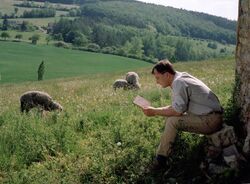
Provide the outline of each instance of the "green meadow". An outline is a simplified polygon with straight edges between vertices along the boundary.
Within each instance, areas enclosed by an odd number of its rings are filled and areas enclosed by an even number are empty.
[[[145,168],[151,162],[158,144],[161,133],[164,127],[164,117],[145,117],[141,111],[132,103],[133,98],[139,94],[152,102],[153,106],[161,106],[169,104],[171,95],[169,89],[163,89],[156,85],[153,77],[150,73],[152,66],[146,63],[124,58],[80,52],[40,46],[31,46],[26,47],[22,44],[13,46],[7,42],[0,47],[6,51],[1,53],[0,69],[5,68],[4,73],[12,73],[15,77],[9,77],[6,81],[20,78],[24,80],[35,80],[31,82],[25,82],[13,84],[1,84],[0,94],[0,183],[9,183],[13,184],[28,183],[40,184],[45,183],[61,184],[92,183],[163,183],[171,182],[167,178],[176,178],[176,183],[184,183],[188,181],[196,181],[192,183],[204,183],[205,177],[199,169],[203,146],[204,138],[197,135],[183,133],[178,136],[171,162],[173,169],[165,176],[157,176],[145,173]],[[226,59],[200,62],[174,63],[176,70],[188,72],[204,81],[218,96],[225,108],[232,92],[234,77],[234,59]],[[35,108],[28,114],[20,114],[19,109],[19,98],[22,93],[29,90],[41,90],[47,92],[65,108],[61,113],[51,112],[41,116]],[[142,88],[137,91],[112,90],[112,85],[115,79],[123,77],[126,70],[136,71],[139,75]],[[52,80],[36,81],[36,69],[42,58],[46,63],[46,77]],[[69,76],[84,73],[88,75],[74,77]],[[216,183],[216,178],[210,178],[211,183]],[[54,77],[63,77],[59,79],[51,79]]]
[[[40,26],[48,26],[49,23],[53,23],[58,21],[62,18],[59,16],[55,16],[57,17],[43,18],[24,18],[8,19],[11,21],[15,21],[21,23],[24,21],[27,21],[33,24],[33,25]],[[71,19],[71,20],[75,18],[73,17],[65,17],[65,19]],[[3,21],[0,18],[1,22]]]
[[[8,38],[8,41],[12,41],[11,40],[29,43],[31,43],[31,40],[28,39],[32,37],[32,36],[36,34],[36,35],[40,35],[39,36],[38,44],[45,44],[47,43],[46,38],[47,34],[42,32],[38,30],[30,32],[25,32],[14,30],[10,30],[7,32],[10,36],[10,38]],[[15,39],[16,34],[17,35],[20,34],[22,35],[22,39],[19,40]],[[0,31],[0,35],[2,32],[4,31]],[[49,42],[52,43],[53,43],[53,41]]]
[[[0,12],[3,14],[9,14],[14,13],[15,6],[14,5],[14,4],[18,4],[22,3],[21,1],[17,0],[1,0],[0,3]],[[18,9],[17,15],[19,16],[23,14],[24,11],[30,11],[31,9],[32,8],[21,7],[17,7]],[[69,5],[59,4],[60,7],[71,8],[75,8],[79,6],[73,5]],[[57,11],[56,14],[56,16],[66,15],[67,13],[67,11]],[[50,3],[50,5],[54,6],[54,7],[58,6],[58,4]],[[44,5],[44,3],[34,2],[34,4],[37,4]]]
[[[178,134],[174,149],[169,161],[171,166],[167,173],[156,175],[145,172],[147,167],[152,161],[162,132],[164,128],[164,117],[146,117],[137,106],[132,103],[135,96],[140,95],[146,98],[156,107],[168,105],[171,101],[171,91],[156,85],[155,80],[151,73],[152,64],[139,60],[112,55],[60,48],[50,45],[46,45],[46,34],[41,29],[33,32],[21,32],[14,30],[7,30],[11,37],[6,41],[0,40],[0,183],[13,184],[73,184],[102,183],[113,184],[136,183],[192,183],[196,184],[205,183],[234,183],[229,172],[217,178],[208,178],[200,169],[200,163],[203,158],[205,137],[204,136],[182,132]],[[186,71],[205,82],[217,95],[226,111],[225,115],[230,113],[229,106],[235,79],[235,64],[234,57],[195,62],[173,63],[176,71]],[[59,102],[63,107],[63,112],[47,112],[42,115],[37,109],[33,109],[27,114],[20,114],[20,95],[29,90],[38,90],[48,92],[55,101]],[[127,71],[136,71],[140,77],[141,89],[136,91],[119,89],[114,91],[111,84],[117,79],[124,78]],[[195,47],[194,51],[201,52],[206,51],[199,48],[204,48],[215,55],[219,55],[222,49],[225,53],[234,55],[235,45],[224,45],[216,42],[218,46],[216,50],[207,47],[209,40],[192,39],[192,43]],[[50,18],[8,19],[16,22],[28,21],[39,27],[48,25],[48,23],[58,21],[61,15],[66,15],[68,11],[56,11],[56,17]],[[15,12],[13,4],[22,2],[15,0],[0,0],[0,12],[10,14]],[[41,61],[45,61],[45,72],[43,81],[37,81],[37,71]],[[39,34],[40,38],[37,45],[31,44],[29,38],[35,34]],[[18,7],[18,16],[30,8]],[[22,34],[23,38],[19,41],[14,39],[17,34]],[[61,5],[70,8],[79,7],[74,5]]]
[[[104,54],[80,51],[73,50],[69,49],[57,48],[52,46],[42,45],[33,45],[29,43],[17,42],[0,41],[0,69],[1,79],[0,84],[5,83],[31,81],[37,81],[37,70],[39,65],[43,60],[45,63],[45,70],[44,79],[53,79],[57,78],[70,77],[82,75],[106,73],[122,71],[124,72],[138,68],[153,65],[146,62],[138,60],[123,57]]]

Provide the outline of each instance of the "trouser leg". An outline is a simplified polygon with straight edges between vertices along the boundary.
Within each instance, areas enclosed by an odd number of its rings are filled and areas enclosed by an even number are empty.
[[[221,128],[222,120],[222,115],[218,114],[210,114],[208,115],[201,116],[193,115],[185,115],[177,117],[168,117],[166,120],[165,128],[160,140],[160,143],[157,150],[157,155],[159,155],[168,156],[171,151],[171,146],[173,143],[175,139],[178,130],[196,133],[206,134],[210,134],[215,132],[216,131],[220,128]]]

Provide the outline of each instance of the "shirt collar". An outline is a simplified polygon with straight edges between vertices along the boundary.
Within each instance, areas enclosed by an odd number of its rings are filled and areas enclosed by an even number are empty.
[[[172,89],[172,86],[175,80],[181,76],[181,72],[176,71],[175,76],[174,74],[174,78],[172,82],[171,87]]]

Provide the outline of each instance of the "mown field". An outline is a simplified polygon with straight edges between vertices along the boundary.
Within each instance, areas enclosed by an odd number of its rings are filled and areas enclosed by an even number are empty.
[[[21,42],[31,43],[31,40],[28,38],[31,38],[34,34],[39,35],[39,39],[37,43],[38,44],[47,44],[46,38],[47,34],[39,30],[34,31],[30,32],[25,32],[13,30],[9,30],[8,33],[10,36],[10,38],[8,38],[8,41],[13,41],[13,40]],[[20,34],[22,35],[22,39],[19,40],[14,37],[19,34]],[[0,35],[2,32],[4,31],[0,31]],[[49,42],[52,43],[53,43],[53,41]],[[1,40],[4,41],[4,39]]]
[[[3,14],[9,14],[14,13],[15,6],[14,5],[14,4],[18,4],[22,3],[22,1],[16,0],[1,0],[0,3],[0,12]],[[21,7],[17,7],[18,9],[17,15],[19,16],[23,14],[24,11],[30,11],[31,9],[32,8]],[[59,3],[60,7],[69,8],[74,8],[79,6],[72,5],[68,5],[60,4]],[[66,15],[68,13],[65,11],[57,11],[56,14],[56,16]],[[44,5],[44,3],[34,2],[34,4]],[[50,5],[54,6],[54,7],[58,6],[58,4],[50,3]]]
[[[132,100],[138,93],[151,101],[154,106],[160,106],[167,105],[170,101],[170,90],[162,89],[156,85],[153,77],[150,73],[151,65],[140,69],[132,68],[139,74],[142,89],[138,91],[113,91],[112,84],[115,79],[123,77],[125,73],[114,68],[122,64],[118,65],[114,65],[113,72],[102,74],[93,74],[80,77],[51,80],[39,82],[27,82],[15,84],[2,84],[0,92],[0,183],[68,183],[156,183],[160,181],[158,177],[150,174],[145,174],[145,169],[152,159],[160,137],[161,132],[164,126],[164,118],[160,117],[146,118],[141,111],[132,104]],[[234,80],[234,59],[229,59],[200,62],[176,63],[175,68],[179,71],[186,71],[203,80],[218,96],[224,107],[231,96],[232,85]],[[182,133],[179,137],[183,142],[175,147],[176,151],[173,156],[175,159],[172,164],[175,168],[165,178],[166,183],[170,177],[177,178],[177,183],[184,183],[188,181],[194,183],[201,183],[204,177],[199,170],[199,161],[200,157],[199,146],[203,138],[196,135]],[[60,113],[48,113],[43,117],[35,110],[28,114],[21,115],[19,111],[19,95],[28,90],[40,90],[48,92],[54,99],[63,105],[64,111]],[[85,59],[76,53],[69,56],[60,56],[61,51],[59,48],[57,62],[58,66],[65,60],[79,57],[79,67],[73,69],[86,70],[80,62]],[[31,58],[35,58],[39,55],[49,55],[53,53],[48,50],[41,51],[35,53]],[[66,76],[70,76],[65,70],[71,68],[71,59],[67,65],[63,64],[65,68],[62,73]],[[29,64],[29,70],[33,71],[41,60],[39,56],[35,65]],[[22,57],[20,56],[15,64],[17,68],[21,68]],[[95,67],[100,64],[100,60],[96,57]],[[107,62],[106,71],[110,70]],[[124,64],[124,71],[127,66],[129,64]],[[12,54],[18,52],[11,50]]]
[[[82,75],[87,74],[107,73],[119,71],[126,71],[134,69],[152,65],[148,63],[143,61],[122,57],[111,55],[79,51],[75,51],[70,49],[57,48],[52,46],[42,45],[33,45],[29,43],[0,41],[0,70],[1,78],[0,83],[16,82],[33,81],[37,81],[37,71],[38,67],[43,60],[45,63],[45,70],[44,79],[52,79],[64,77],[69,77]]]

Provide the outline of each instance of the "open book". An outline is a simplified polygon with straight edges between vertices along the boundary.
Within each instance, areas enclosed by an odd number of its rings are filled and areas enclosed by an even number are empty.
[[[133,101],[133,103],[137,105],[142,108],[143,108],[147,107],[151,105],[151,103],[142,97],[138,95],[138,97],[137,95]]]

